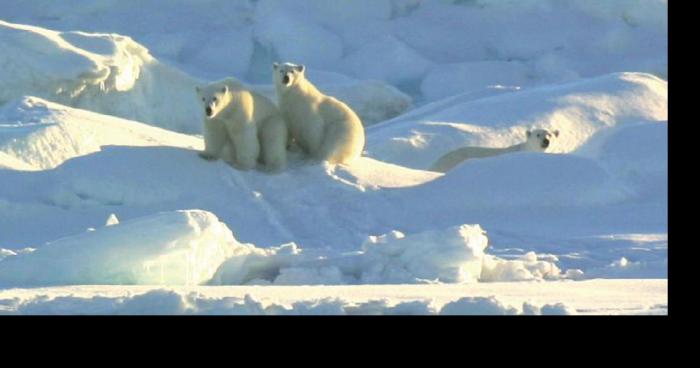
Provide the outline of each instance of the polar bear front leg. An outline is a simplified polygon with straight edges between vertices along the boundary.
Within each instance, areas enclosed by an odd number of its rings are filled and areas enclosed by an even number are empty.
[[[325,128],[323,119],[321,117],[309,116],[296,130],[294,138],[306,153],[310,155],[312,159],[316,160],[320,159],[321,153],[321,148],[325,133]]]
[[[257,129],[251,127],[244,129],[233,136],[233,148],[235,152],[235,161],[233,166],[241,170],[249,170],[255,168],[260,154],[260,146],[257,135]]]
[[[229,139],[228,134],[225,127],[218,121],[210,119],[206,119],[204,123],[204,141],[205,147],[204,151],[200,152],[199,156],[207,160],[215,160],[221,156],[221,151]]]
[[[235,150],[233,144],[231,141],[227,141],[224,145],[220,151],[219,156],[223,161],[232,166],[236,165],[236,161]]]

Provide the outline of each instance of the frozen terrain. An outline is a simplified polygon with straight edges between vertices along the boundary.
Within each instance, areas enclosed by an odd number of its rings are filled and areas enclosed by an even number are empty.
[[[9,0],[0,10],[0,248],[0,314],[141,313],[250,314],[588,314],[667,313],[668,180],[667,2],[658,0],[631,1],[543,0],[521,1],[376,0],[368,1],[141,1],[137,7],[110,0],[83,3]],[[200,159],[202,116],[193,87],[231,75],[273,98],[271,62],[288,61],[309,65],[307,77],[327,93],[346,101],[362,117],[368,139],[363,157],[349,166],[310,163],[292,152],[288,169],[278,174],[238,171],[220,161],[210,162]],[[528,128],[558,129],[561,133],[546,153],[516,153],[466,162],[444,174],[426,171],[439,156],[464,145],[504,147],[523,142]]]
[[[70,286],[42,288],[0,290],[0,315],[27,314],[189,314],[242,315],[419,315],[427,314],[492,315],[579,315],[664,314],[668,312],[666,280],[600,280],[572,282],[490,283],[429,285],[305,286],[301,287],[283,286],[210,286],[155,288],[148,286]]]

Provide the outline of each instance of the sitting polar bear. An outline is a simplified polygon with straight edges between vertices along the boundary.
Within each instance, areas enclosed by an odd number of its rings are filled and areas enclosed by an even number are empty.
[[[305,77],[305,66],[286,63],[282,65],[273,63],[273,72],[277,98],[280,110],[288,125],[290,137],[302,150],[313,158],[335,163],[348,163],[361,155],[365,142],[365,135],[363,126],[357,114],[344,103],[332,97],[324,95],[311,83]]]
[[[238,81],[232,78],[228,78],[200,87],[196,87],[197,94],[203,106],[205,114],[204,125],[205,150],[199,154],[203,158],[209,160],[220,158],[238,169],[247,170],[256,167],[257,162],[261,161],[269,171],[277,171],[286,167],[286,149],[288,137],[287,127],[276,106],[271,100],[246,88]]]
[[[510,152],[525,151],[535,151],[544,152],[549,146],[552,139],[559,136],[559,130],[551,132],[544,129],[538,129],[533,131],[527,131],[527,138],[526,142],[503,148],[473,147],[463,147],[452,151],[442,156],[433,164],[429,170],[440,172],[446,172],[467,159],[488,157]]]

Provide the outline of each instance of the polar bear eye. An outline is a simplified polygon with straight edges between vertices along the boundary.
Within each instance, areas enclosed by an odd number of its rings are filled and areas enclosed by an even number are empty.
[[[205,98],[202,98],[202,101],[205,102]]]
[[[213,102],[217,102],[218,100],[215,96],[213,99]]]

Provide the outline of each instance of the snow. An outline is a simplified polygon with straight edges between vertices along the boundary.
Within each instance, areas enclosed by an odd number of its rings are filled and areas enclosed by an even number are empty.
[[[113,34],[74,32],[59,32],[37,27],[16,24],[0,21],[0,45],[5,50],[0,61],[5,66],[0,73],[0,80],[5,87],[0,95],[0,104],[22,96],[31,95],[50,99],[55,102],[88,109],[106,114],[144,121],[178,130],[186,130],[198,116],[194,104],[169,104],[168,102],[194,99],[195,79],[154,59],[147,50],[129,37]],[[137,103],[143,100],[150,100],[149,104]]]
[[[667,313],[666,282],[668,271],[668,36],[667,1],[506,0],[356,0],[291,2],[274,0],[140,1],[137,7],[113,0],[91,2],[6,0],[0,11],[0,166],[0,313],[39,314],[582,314]],[[278,174],[236,171],[224,163],[203,161],[196,154],[202,147],[202,114],[193,87],[231,75],[274,100],[270,64],[287,61],[307,64],[307,77],[323,91],[348,103],[364,121],[367,141],[363,157],[348,167],[309,162],[292,151],[288,169]],[[526,130],[536,128],[561,131],[545,153],[521,152],[465,162],[444,174],[426,171],[439,156],[462,146],[505,147],[523,142]]]
[[[4,157],[8,157],[7,165],[20,161],[25,169],[38,170],[55,168],[71,158],[87,155],[101,150],[106,146],[120,145],[139,146],[176,146],[197,149],[204,148],[200,139],[154,127],[141,123],[107,116],[88,111],[71,108],[39,98],[30,96],[21,98],[5,105],[2,109],[0,124],[0,150]]]
[[[368,242],[363,245],[364,253],[370,260],[369,272],[363,273],[362,280],[367,283],[408,283],[411,279],[434,280],[440,282],[466,282],[478,280],[481,274],[484,252],[488,244],[488,240],[483,231],[479,226],[462,225],[439,233],[435,231],[425,232],[408,237],[397,231],[380,237],[371,237]]]
[[[199,284],[212,278],[217,265],[233,255],[246,251],[247,247],[238,244],[229,230],[210,213],[199,211],[178,211],[159,214],[117,225],[107,226],[75,236],[63,238],[47,244],[33,252],[7,257],[0,264],[0,286],[29,285],[102,284],[165,284],[182,285]]]
[[[428,100],[433,101],[454,95],[487,91],[496,88],[506,88],[510,87],[518,89],[529,84],[529,71],[523,63],[515,61],[481,61],[475,62],[452,64],[444,64],[431,70],[422,81],[421,90],[423,97]]]
[[[519,315],[555,315],[560,314],[596,315],[645,314],[666,314],[668,309],[668,282],[664,280],[605,280],[542,282],[456,284],[440,285],[393,285],[292,287],[288,286],[210,286],[155,288],[151,286],[79,286],[0,290],[0,314],[130,314],[289,315],[422,315],[426,314]]]
[[[469,93],[432,103],[368,129],[367,154],[374,158],[418,169],[425,169],[446,152],[465,145],[495,147],[504,147],[523,142],[527,128],[536,127],[554,130],[559,129],[562,133],[547,152],[554,153],[577,153],[586,154],[584,147],[593,136],[617,125],[664,121],[668,119],[668,89],[667,82],[651,75],[638,73],[615,73],[585,80],[533,88],[476,99]]]
[[[146,48],[129,37],[111,34],[76,32],[59,32],[37,27],[10,23],[0,20],[0,45],[5,51],[0,58],[0,63],[6,66],[0,72],[0,82],[7,87],[0,94],[0,104],[30,95],[44,98],[67,105],[138,121],[180,132],[201,133],[203,116],[193,89],[204,82],[154,58]],[[350,79],[341,84],[325,84],[322,79],[320,86],[349,101],[367,125],[396,116],[411,106],[411,98],[380,81],[358,81]],[[227,48],[220,48],[211,53],[205,47],[206,58],[214,60],[212,70],[223,69],[228,71],[228,63],[221,53],[232,52]],[[271,68],[268,64],[267,72],[270,81]],[[229,37],[225,43],[233,42]],[[207,40],[211,44],[217,40]]]
[[[364,46],[360,49],[345,58],[343,65],[343,69],[349,73],[356,76],[367,76],[373,79],[387,80],[393,84],[398,84],[414,82],[424,76],[431,63],[415,51],[411,49],[396,38],[392,36],[384,36],[384,37],[374,40]],[[366,61],[373,58],[377,58],[383,62],[368,68]]]
[[[213,284],[228,285],[253,284],[300,285],[322,284],[451,283],[477,282],[484,273],[489,281],[530,280],[542,279],[543,273],[535,276],[524,268],[521,260],[510,261],[494,257],[485,264],[483,255],[489,241],[479,225],[464,225],[440,231],[434,230],[406,237],[399,232],[378,236],[370,236],[360,251],[334,255],[331,259],[319,252],[306,252],[293,243],[265,249],[238,242],[229,228],[212,213],[199,210],[187,210],[160,213],[120,223],[112,213],[104,226],[48,243],[34,251],[21,254],[3,248],[3,261],[0,265],[0,287],[36,285],[100,284],[185,285]],[[558,271],[555,266],[532,255],[528,263]],[[529,278],[516,273],[525,270]],[[503,268],[518,271],[503,272]]]
[[[657,153],[665,151],[666,122],[642,122],[619,125],[616,115],[609,117],[614,126],[591,141],[594,148],[583,154],[521,153],[474,161],[460,166],[444,175],[412,169],[366,157],[351,166],[309,165],[293,157],[288,170],[277,175],[232,170],[222,162],[207,163],[194,154],[202,145],[201,139],[28,97],[6,108],[4,132],[5,154],[18,160],[25,159],[39,171],[2,170],[0,176],[6,184],[2,206],[6,209],[0,221],[9,232],[2,231],[2,247],[10,249],[33,247],[102,226],[110,215],[119,216],[120,222],[185,209],[204,209],[225,223],[235,237],[256,247],[255,255],[210,265],[214,283],[343,284],[401,282],[450,282],[524,280],[566,277],[581,279],[621,268],[610,265],[624,256],[645,266],[628,267],[626,277],[665,274],[665,241],[660,241],[647,255],[636,254],[634,241],[608,241],[599,236],[614,231],[664,231],[667,162]],[[521,243],[525,250],[480,256],[477,249],[460,242],[455,229],[464,224],[480,224],[482,229],[496,234],[498,248],[508,248],[508,242]],[[618,250],[581,258],[578,247],[602,243],[620,243]],[[550,234],[544,243],[561,242],[568,245],[540,248],[538,237],[526,241],[528,234],[543,232],[558,226],[557,234]],[[539,248],[559,255],[558,263],[523,255]],[[58,146],[76,148],[64,154],[38,143],[49,140]],[[395,240],[381,247],[366,246],[383,234]],[[385,135],[385,123],[368,131],[369,140]],[[42,134],[42,125],[63,127],[58,134]],[[633,111],[622,116],[646,114],[651,120],[658,111],[652,108],[650,113]],[[648,141],[655,148],[634,148],[637,141]],[[485,265],[479,273],[469,264],[476,260]],[[35,223],[47,223],[42,232],[32,231]],[[75,135],[90,133],[91,139],[75,139]],[[25,259],[42,259],[39,252]],[[94,237],[104,233],[98,230],[89,234]],[[588,221],[585,228],[573,224]]]

